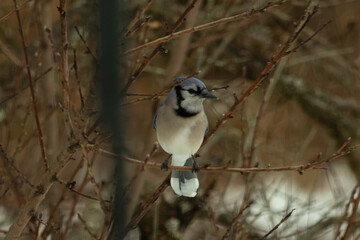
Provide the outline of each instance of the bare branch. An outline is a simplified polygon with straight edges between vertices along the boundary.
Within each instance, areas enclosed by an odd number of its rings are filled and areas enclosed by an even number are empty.
[[[86,41],[82,35],[81,34],[77,26],[74,27],[81,40],[85,46],[88,52],[88,54],[89,52],[95,62],[98,63],[96,56],[94,54],[88,45]]]
[[[14,13],[18,10],[22,9],[25,5],[31,1],[33,0],[25,0],[24,2],[18,5],[17,9],[15,9],[11,11],[2,17],[0,19],[0,23],[1,23],[6,20]]]
[[[224,235],[222,239],[225,240],[229,238],[229,235],[231,231],[234,227],[237,222],[241,217],[244,211],[250,207],[254,202],[252,201],[250,202],[244,207],[240,210],[236,217],[234,217],[229,227]]]
[[[292,171],[298,171],[301,175],[305,171],[311,169],[318,170],[320,169],[315,167],[325,163],[329,163],[347,155],[360,148],[360,144],[359,144],[352,147],[350,147],[338,153],[335,153],[329,157],[322,160],[316,161],[312,161],[306,164],[292,166],[278,167],[269,167],[259,168],[255,167],[251,168],[232,168],[227,166],[221,167],[212,167],[208,166],[201,167],[201,172],[225,172],[246,173],[269,172]],[[161,164],[153,162],[147,162],[146,164],[142,161],[134,159],[128,157],[120,156],[123,160],[129,163],[147,167],[150,168],[156,168],[161,169]],[[101,149],[94,148],[89,146],[88,148],[99,153],[114,158],[115,154],[105,150]],[[192,170],[192,167],[172,166],[168,166],[169,169],[174,170],[180,170],[187,171]],[[319,170],[323,170],[322,168]]]
[[[90,176],[91,182],[93,184],[95,192],[97,197],[100,202],[100,205],[104,213],[105,214],[106,214],[110,211],[109,210],[104,201],[101,195],[100,187],[97,183],[94,176],[91,165],[88,159],[87,151],[83,145],[81,143],[81,147],[83,155],[84,161],[86,162],[88,171],[88,175]]]
[[[139,222],[143,217],[151,208],[152,206],[156,201],[164,190],[170,185],[170,182],[171,172],[164,180],[160,186],[157,189],[150,199],[145,202],[139,210],[137,214],[132,218],[130,222],[127,226],[124,232],[124,234],[127,234],[127,232],[136,227]]]
[[[137,13],[134,19],[129,23],[124,32],[122,36],[124,37],[128,37],[132,35],[135,31],[147,21],[150,19],[148,18],[146,18],[137,25],[136,24],[144,14],[153,2],[153,0],[148,0],[141,10]]]
[[[97,236],[92,232],[91,231],[87,225],[86,221],[82,218],[80,214],[78,213],[77,215],[84,228],[86,232],[88,232],[91,237],[96,240],[97,238]]]
[[[167,93],[171,91],[171,89],[185,81],[199,74],[199,72],[196,72],[189,75],[180,81],[178,81],[172,84],[164,89],[160,92],[155,94],[153,94],[147,97],[138,98],[128,102],[120,104],[120,106],[125,106],[138,103],[145,101],[151,100],[153,101],[157,100],[162,96],[166,95]]]
[[[152,52],[148,57],[146,57],[135,73],[131,75],[123,90],[122,91],[123,94],[125,94],[131,85],[137,78],[142,72],[144,69],[156,55],[158,53],[162,51],[165,51],[162,45],[162,43],[154,45],[158,45]],[[198,0],[192,0],[192,2],[178,19],[171,29],[170,28],[169,34],[172,34],[181,24],[184,20],[186,16],[194,7],[194,6]]]
[[[292,209],[277,225],[266,234],[264,236],[262,239],[265,239],[273,232],[283,223],[290,217],[295,209]]]
[[[181,37],[183,35],[188,34],[199,31],[214,27],[221,24],[232,22],[245,18],[249,18],[255,15],[256,14],[262,13],[273,7],[282,5],[282,4],[286,2],[286,0],[281,0],[274,2],[270,2],[265,6],[259,9],[252,9],[246,12],[229,17],[224,18],[208,23],[191,28],[186,29],[175,33],[171,33],[168,35],[137,47],[124,52],[124,55],[129,55],[146,48],[160,44],[164,43],[170,40]]]
[[[19,10],[19,8],[16,0],[13,0],[15,8],[17,19],[18,24],[21,38],[24,54],[26,66],[31,94],[34,112],[36,123],[38,134],[40,145],[42,157],[46,170],[48,170],[49,169],[47,157],[45,148],[44,139],[42,131],[40,124],[36,102],[35,91],[34,92],[33,82],[31,74],[30,66],[28,58],[27,49],[21,21]]]
[[[207,135],[202,145],[206,144],[213,135],[222,124],[231,117],[233,113],[239,104],[246,100],[260,85],[269,75],[273,70],[276,65],[281,58],[285,56],[287,51],[290,46],[296,39],[299,34],[306,24],[315,13],[316,11],[316,7],[311,5],[305,10],[305,14],[301,18],[296,27],[294,31],[287,41],[274,57],[272,57],[263,70],[253,83],[243,94],[240,98],[236,99],[234,103],[230,108],[227,113],[223,114],[211,131]]]

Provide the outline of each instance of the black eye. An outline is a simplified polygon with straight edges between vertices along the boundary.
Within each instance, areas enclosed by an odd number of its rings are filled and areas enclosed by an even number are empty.
[[[188,89],[187,91],[191,94],[195,94],[197,92],[193,89]]]

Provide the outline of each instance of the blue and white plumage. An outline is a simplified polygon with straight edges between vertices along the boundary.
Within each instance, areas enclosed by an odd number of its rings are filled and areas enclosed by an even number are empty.
[[[190,78],[172,89],[163,104],[159,106],[154,117],[153,126],[156,131],[159,143],[166,152],[172,155],[172,166],[193,166],[193,171],[184,171],[172,170],[171,185],[175,193],[181,196],[192,197],[196,196],[199,183],[196,173],[198,169],[197,165],[193,156],[198,150],[202,143],[208,127],[208,121],[204,111],[203,101],[208,98],[217,98],[209,92],[203,82],[196,78]],[[173,80],[176,81],[182,81],[184,77]],[[167,161],[162,165],[166,168]]]

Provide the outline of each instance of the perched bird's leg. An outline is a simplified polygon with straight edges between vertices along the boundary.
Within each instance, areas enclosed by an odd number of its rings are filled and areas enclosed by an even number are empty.
[[[166,171],[164,172],[168,171],[168,162],[170,158],[172,155],[171,153],[162,164],[161,166],[161,170]]]
[[[193,156],[195,155],[191,155],[193,160],[192,172],[196,172],[195,173],[199,172],[200,168],[196,161],[195,157]]]

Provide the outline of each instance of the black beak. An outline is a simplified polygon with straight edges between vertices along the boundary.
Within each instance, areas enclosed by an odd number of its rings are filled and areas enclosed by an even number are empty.
[[[216,99],[218,98],[214,95],[210,93],[206,90],[204,90],[203,92],[202,90],[201,97],[203,98],[212,99]]]

